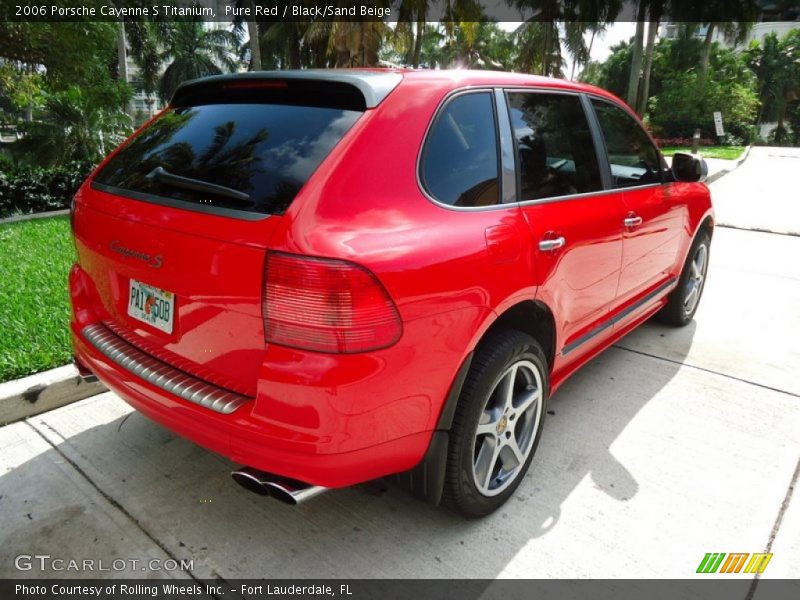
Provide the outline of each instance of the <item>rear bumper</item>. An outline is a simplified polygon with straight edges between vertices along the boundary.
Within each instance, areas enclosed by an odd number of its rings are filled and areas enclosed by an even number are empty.
[[[419,462],[427,449],[432,432],[422,432],[377,445],[349,452],[326,454],[290,451],[279,447],[280,439],[269,435],[260,424],[247,414],[250,407],[246,405],[228,416],[203,407],[191,404],[150,384],[110,361],[93,347],[73,328],[73,341],[76,358],[87,367],[112,391],[141,413],[188,439],[233,461],[312,484],[327,487],[344,487],[386,475],[411,469]]]
[[[137,410],[180,435],[235,462],[318,486],[343,487],[414,468],[426,453],[451,382],[463,358],[457,348],[466,348],[469,341],[458,338],[458,332],[474,332],[474,323],[462,323],[482,318],[477,309],[444,314],[405,324],[404,340],[393,347],[372,354],[333,356],[268,345],[265,352],[255,397],[226,415],[188,401],[157,386],[106,356],[82,334],[86,327],[102,321],[93,308],[101,304],[93,295],[91,279],[76,266],[70,276],[73,311],[71,326],[75,357],[109,388]],[[442,332],[432,339],[431,331]]]

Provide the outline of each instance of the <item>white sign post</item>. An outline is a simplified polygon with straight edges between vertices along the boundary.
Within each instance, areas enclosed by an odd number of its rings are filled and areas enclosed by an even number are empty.
[[[725,135],[723,127],[722,113],[716,110],[713,114],[714,121],[717,137],[721,137]]]

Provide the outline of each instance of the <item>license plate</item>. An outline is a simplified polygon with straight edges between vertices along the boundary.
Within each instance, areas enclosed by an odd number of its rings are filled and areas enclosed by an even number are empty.
[[[128,315],[136,319],[144,322],[167,333],[172,333],[174,312],[175,298],[173,293],[130,279],[130,286],[128,308]]]

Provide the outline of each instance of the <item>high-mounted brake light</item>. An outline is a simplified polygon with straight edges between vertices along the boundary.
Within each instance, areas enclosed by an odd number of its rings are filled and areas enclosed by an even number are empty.
[[[225,89],[247,89],[256,88],[263,89],[267,88],[272,89],[288,89],[288,84],[284,81],[274,81],[241,80],[237,81],[232,81],[224,82],[222,86]]]
[[[356,353],[385,348],[395,343],[401,335],[402,327],[397,309],[386,291],[372,273],[357,264],[339,260],[306,257],[270,252],[266,259],[263,310],[266,342],[321,352],[336,353]]]

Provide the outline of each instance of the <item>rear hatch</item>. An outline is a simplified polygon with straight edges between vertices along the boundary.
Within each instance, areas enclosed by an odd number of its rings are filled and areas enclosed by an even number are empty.
[[[195,376],[239,393],[254,397],[265,346],[261,304],[265,253],[284,213],[307,180],[368,107],[368,98],[354,85],[323,80],[224,78],[181,88],[169,108],[101,166],[76,199],[74,229],[79,263],[92,279],[98,292],[92,308],[109,329],[153,356]]]

